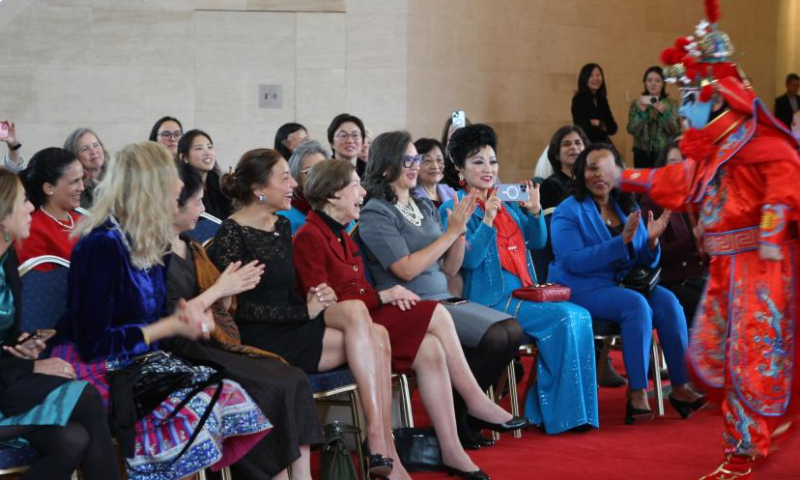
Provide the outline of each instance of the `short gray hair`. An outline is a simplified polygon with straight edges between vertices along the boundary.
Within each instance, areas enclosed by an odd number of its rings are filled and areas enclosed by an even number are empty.
[[[322,147],[318,141],[313,140],[309,140],[299,145],[288,160],[290,168],[290,173],[297,182],[300,182],[300,173],[304,159],[308,156],[316,153],[320,153],[327,159],[331,157],[330,153]]]

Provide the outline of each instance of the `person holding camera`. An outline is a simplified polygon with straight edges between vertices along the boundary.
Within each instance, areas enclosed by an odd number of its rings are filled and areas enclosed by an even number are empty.
[[[665,84],[661,67],[653,66],[646,70],[643,78],[644,90],[641,96],[632,101],[629,111],[629,117],[627,131],[634,137],[634,144],[633,151],[635,168],[652,168],[661,151],[666,145],[680,130],[680,120],[677,103],[668,98],[665,89]]]
[[[587,310],[567,301],[537,302],[514,297],[514,290],[532,286],[538,282],[529,250],[544,248],[547,233],[539,198],[539,187],[529,182],[519,185],[529,190],[529,201],[502,201],[495,185],[500,171],[496,155],[497,137],[493,129],[487,125],[475,124],[454,131],[448,147],[450,157],[464,188],[457,193],[460,200],[474,195],[478,206],[467,223],[461,271],[464,277],[464,296],[474,302],[515,317],[525,332],[535,340],[540,355],[536,368],[537,380],[526,395],[525,416],[549,434],[555,434],[570,430],[582,431],[598,427],[597,391],[591,318]],[[455,218],[451,212],[457,203],[450,199],[439,208],[446,229]]]

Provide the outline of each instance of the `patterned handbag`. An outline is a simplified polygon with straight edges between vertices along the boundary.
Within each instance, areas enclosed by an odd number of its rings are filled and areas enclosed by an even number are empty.
[[[549,302],[568,301],[571,296],[571,291],[569,287],[563,285],[552,283],[545,283],[543,284],[537,284],[527,287],[516,289],[511,293],[515,297],[524,300],[536,302]]]

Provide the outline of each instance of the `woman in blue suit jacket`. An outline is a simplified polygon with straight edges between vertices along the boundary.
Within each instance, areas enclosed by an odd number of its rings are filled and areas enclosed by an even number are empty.
[[[537,380],[526,396],[525,414],[534,424],[541,425],[549,435],[568,430],[599,426],[597,406],[597,391],[591,318],[586,310],[568,302],[535,302],[521,300],[512,296],[513,290],[536,283],[536,277],[528,250],[542,248],[546,240],[546,230],[537,191],[529,182],[531,201],[518,203],[502,203],[492,191],[498,176],[498,165],[495,153],[497,137],[489,126],[477,124],[458,129],[452,134],[448,150],[464,186],[479,193],[479,206],[467,224],[465,252],[462,267],[464,278],[464,296],[473,301],[515,316],[527,334],[535,339],[539,353],[537,365]],[[441,206],[440,213],[445,224],[453,204],[452,199]],[[459,197],[466,195],[463,190],[458,192]]]
[[[619,322],[623,339],[623,357],[629,379],[630,391],[626,414],[626,423],[633,423],[634,418],[653,418],[646,394],[649,353],[653,326],[657,329],[660,341],[665,353],[673,388],[670,401],[684,418],[704,404],[704,399],[689,387],[684,356],[687,344],[687,330],[683,310],[673,293],[658,285],[647,297],[637,292],[620,286],[620,280],[634,267],[657,267],[660,257],[658,241],[668,222],[668,211],[655,220],[651,214],[646,226],[632,197],[616,192],[611,174],[615,164],[624,168],[618,153],[610,144],[593,144],[581,153],[574,167],[573,194],[556,208],[552,221],[552,241],[555,257],[549,269],[549,280],[570,286],[573,302],[588,309],[594,319]]]

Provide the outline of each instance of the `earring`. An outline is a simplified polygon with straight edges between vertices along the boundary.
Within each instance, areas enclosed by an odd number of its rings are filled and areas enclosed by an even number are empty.
[[[462,188],[465,187],[466,183],[464,178],[462,174],[460,172],[458,175],[459,180],[458,183]]]
[[[258,194],[257,198],[258,202],[263,204],[264,203],[266,202],[266,196],[262,193],[260,194]]]
[[[7,243],[11,242],[10,241],[10,237],[8,231],[4,229],[4,241]]]

